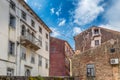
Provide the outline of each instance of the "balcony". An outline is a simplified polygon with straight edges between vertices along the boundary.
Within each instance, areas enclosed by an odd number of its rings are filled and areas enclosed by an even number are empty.
[[[38,39],[31,34],[27,32],[26,35],[21,35],[20,37],[20,41],[23,46],[28,47],[36,51],[40,49],[40,43]]]

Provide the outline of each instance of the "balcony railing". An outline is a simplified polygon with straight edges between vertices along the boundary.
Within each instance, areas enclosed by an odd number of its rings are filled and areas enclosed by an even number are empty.
[[[40,42],[36,37],[31,34],[27,32],[26,31],[25,35],[21,35],[20,38],[22,46],[23,45],[26,47],[28,47],[36,51],[36,50],[40,49]]]

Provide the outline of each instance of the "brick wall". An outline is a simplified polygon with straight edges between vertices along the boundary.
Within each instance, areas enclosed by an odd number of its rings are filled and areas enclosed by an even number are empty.
[[[87,79],[87,74],[86,65],[89,64],[94,64],[95,66],[95,80],[120,80],[120,62],[119,65],[111,65],[110,63],[110,59],[113,58],[119,58],[119,62],[120,60],[120,41],[117,40],[113,42],[116,42],[112,45],[110,42],[113,40],[110,40],[106,42],[99,46],[92,49],[86,50],[85,52],[78,54],[74,55],[74,57],[72,59],[73,66],[72,67],[73,72],[73,76],[80,76],[80,80],[87,80],[88,78]],[[113,48],[115,49],[115,52],[113,53],[111,53],[110,49]]]
[[[59,39],[53,38],[51,36],[50,43],[50,76],[65,76],[66,75],[65,72],[65,55],[64,52],[65,54],[64,47],[64,41]]]

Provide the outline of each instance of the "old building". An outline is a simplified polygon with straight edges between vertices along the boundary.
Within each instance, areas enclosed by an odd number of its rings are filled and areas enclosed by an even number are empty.
[[[49,35],[51,31],[47,26],[36,14],[24,1],[25,0],[0,0],[0,25],[1,23],[0,32],[0,75],[23,76],[30,76],[28,75],[35,76],[39,75],[44,76],[48,76],[49,74],[49,42],[50,40]]]
[[[83,52],[91,48],[93,48],[111,39],[118,39],[116,38],[120,37],[120,32],[115,31],[108,29],[94,26],[86,30],[74,37],[75,43],[75,49],[76,51],[79,50],[79,52]]]
[[[67,41],[52,37],[50,39],[50,47],[51,45],[50,50],[50,76],[71,76],[72,74],[71,65],[72,67],[71,62],[71,58],[74,53],[71,47]]]
[[[119,42],[120,36],[120,32],[115,31],[103,28],[97,27],[91,27],[91,28],[83,32],[76,36],[75,37],[75,41],[76,53],[72,59],[72,68],[73,76],[79,76],[80,78],[80,80],[120,80],[120,47],[120,40]]]

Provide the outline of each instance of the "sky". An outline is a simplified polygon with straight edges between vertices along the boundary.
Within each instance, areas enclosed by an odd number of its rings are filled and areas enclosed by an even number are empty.
[[[26,2],[36,13],[46,24],[52,31],[51,36],[54,37],[62,39],[68,41],[68,42],[74,50],[75,48],[75,46],[74,37],[83,31],[84,31],[92,26],[97,26],[106,28],[118,31],[120,31],[120,0],[25,0]]]

